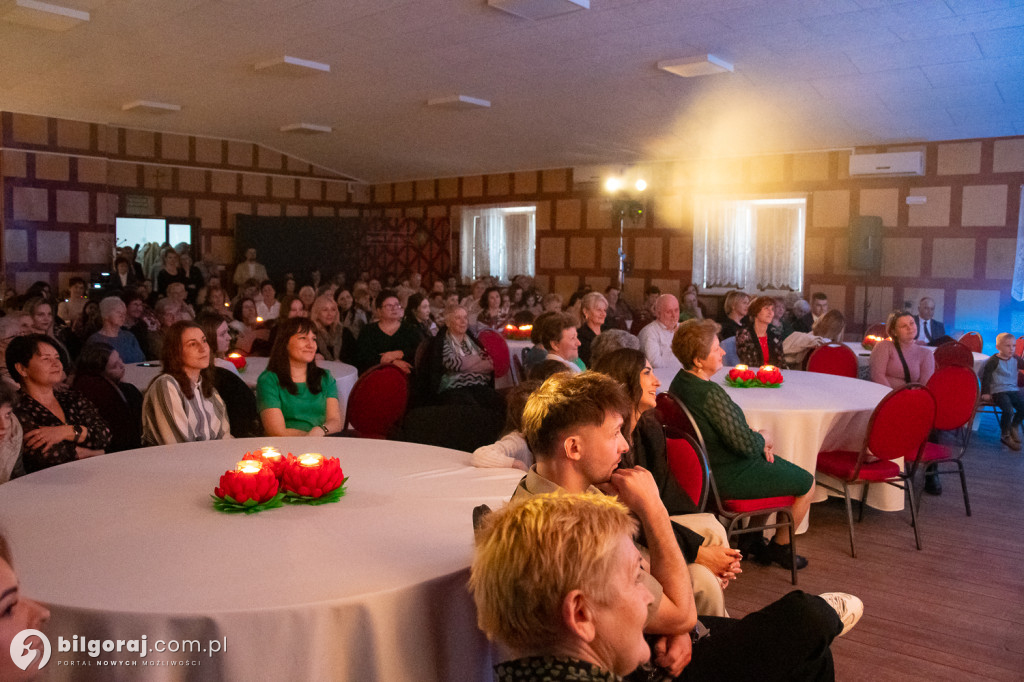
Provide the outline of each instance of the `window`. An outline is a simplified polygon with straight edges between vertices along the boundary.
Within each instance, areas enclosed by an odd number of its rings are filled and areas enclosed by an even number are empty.
[[[192,244],[195,227],[191,223],[163,218],[148,218],[116,217],[116,239],[118,246],[139,246],[153,242],[160,244],[168,243],[172,245],[176,245],[182,242]]]
[[[518,274],[535,275],[535,261],[536,205],[522,206],[498,206],[463,208],[461,223],[461,255],[462,275],[474,279],[485,276],[491,276],[505,283]]]
[[[806,212],[806,198],[784,197],[736,200],[711,197],[696,197],[695,206],[693,261],[694,281],[712,293],[721,293],[733,289],[773,293],[802,290]]]

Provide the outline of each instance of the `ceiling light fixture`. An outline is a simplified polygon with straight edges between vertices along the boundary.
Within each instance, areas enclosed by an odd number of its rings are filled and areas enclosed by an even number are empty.
[[[488,5],[502,11],[524,18],[535,20],[543,19],[584,9],[590,9],[590,0],[488,0]]]
[[[682,59],[658,61],[657,67],[681,77],[696,77],[731,72],[735,71],[733,65],[711,54],[707,54]]]
[[[144,113],[157,114],[163,114],[181,111],[181,106],[175,104],[144,100],[136,100],[131,102],[123,104],[121,108],[124,111],[136,111]]]
[[[287,125],[280,127],[280,132],[304,134],[321,134],[333,132],[333,128],[329,126],[307,123],[296,123]]]
[[[426,105],[436,107],[461,110],[469,109],[488,108],[491,106],[491,102],[488,100],[462,95],[453,95],[444,97],[429,99]]]
[[[87,12],[35,0],[14,0],[13,2],[0,4],[0,12],[3,20],[8,22],[30,27],[59,32],[67,31],[89,20],[91,15]]]
[[[328,64],[285,55],[254,64],[255,71],[287,76],[305,76],[324,73],[329,73],[331,68]]]

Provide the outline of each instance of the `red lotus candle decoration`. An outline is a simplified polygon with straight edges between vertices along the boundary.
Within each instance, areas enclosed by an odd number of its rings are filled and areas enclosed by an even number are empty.
[[[245,356],[237,352],[233,352],[227,355],[227,360],[233,364],[237,370],[241,371],[245,369],[247,363]]]
[[[883,340],[883,337],[875,335],[866,335],[862,341],[862,346],[868,350],[872,350],[877,343]]]
[[[783,377],[780,369],[772,365],[763,365],[757,372],[757,380],[765,387],[777,387],[783,383]]]
[[[503,330],[503,334],[507,339],[518,340],[529,340],[532,333],[532,325],[530,324],[519,325],[519,326],[510,323],[505,326]]]
[[[225,472],[220,479],[220,485],[216,487],[213,494],[214,506],[217,510],[227,513],[252,513],[282,506],[284,494],[279,491],[278,481],[271,468],[263,461],[255,459],[244,459],[237,463],[234,470]]]
[[[243,457],[243,460],[253,460],[260,461],[270,468],[278,480],[280,480],[287,463],[287,458],[276,448],[272,446],[264,446],[258,450],[246,453]]]
[[[765,365],[756,370],[752,370],[746,365],[737,365],[728,372],[725,381],[728,385],[737,388],[749,388],[756,387],[777,388],[783,381],[782,372],[777,367],[770,365]]]
[[[282,485],[285,490],[286,501],[290,503],[301,503],[315,505],[338,501],[345,493],[344,485],[348,479],[344,477],[338,458],[324,458],[320,453],[307,453],[296,457],[289,457],[282,476]]]

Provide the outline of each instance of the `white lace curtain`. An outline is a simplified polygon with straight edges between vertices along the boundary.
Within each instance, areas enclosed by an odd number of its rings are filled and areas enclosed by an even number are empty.
[[[693,263],[695,279],[706,288],[753,290],[800,290],[802,285],[805,203],[802,199],[783,202],[776,200],[727,200],[704,197],[696,200],[695,213]]]
[[[470,209],[463,209],[461,231],[461,256],[462,274],[470,278],[492,276],[502,281],[508,281],[510,277],[519,274],[533,275],[535,256],[535,210],[511,209],[507,207],[477,207]]]

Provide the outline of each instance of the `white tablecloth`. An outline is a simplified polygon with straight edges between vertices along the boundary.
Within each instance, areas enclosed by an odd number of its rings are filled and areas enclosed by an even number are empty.
[[[766,429],[773,435],[776,454],[814,474],[818,451],[840,449],[860,450],[872,411],[889,391],[886,387],[862,380],[794,370],[784,370],[784,383],[777,389],[755,388],[732,388],[723,382],[729,368],[723,368],[711,378],[720,384],[743,411],[749,425],[755,430]],[[901,510],[905,501],[901,491],[891,486],[874,485],[869,491],[868,504],[873,507],[890,511]],[[662,383],[659,391],[666,390],[675,374],[671,368],[659,368],[654,371]],[[826,499],[826,490],[818,487],[815,501]],[[832,485],[839,483],[823,474],[815,474]]]
[[[475,609],[465,587],[473,544],[471,509],[482,502],[494,508],[507,502],[522,472],[469,467],[467,453],[411,444],[374,440],[281,438],[210,442],[152,448],[98,457],[50,468],[1,486],[0,523],[11,542],[24,594],[48,603],[53,615],[47,631],[53,647],[48,679],[161,680],[490,680],[491,649],[475,624]],[[210,495],[222,474],[247,451],[268,443],[299,454],[314,446],[327,456],[338,456],[349,481],[346,495],[339,502],[316,507],[287,506],[253,515],[226,515],[212,509]],[[96,668],[96,661],[139,660],[135,654],[104,653],[98,658],[57,651],[57,636],[70,640],[74,634],[96,639],[163,639],[227,640],[223,654],[150,654],[146,660],[198,660],[195,667]],[[72,660],[93,662],[91,667],[69,667]]]
[[[341,362],[333,361],[317,361],[318,366],[331,371],[337,382],[339,401],[344,412],[348,397],[358,377],[358,372],[355,367]],[[160,362],[146,362],[126,364],[125,376],[123,380],[136,386],[144,393],[150,382],[161,373]],[[250,388],[255,389],[259,375],[267,368],[268,358],[264,357],[248,357],[246,368],[238,373]]]
[[[869,364],[871,352],[863,347],[859,341],[854,342],[844,342],[846,346],[852,349],[858,358],[858,364],[861,378],[870,379],[869,372]],[[985,362],[991,356],[981,353],[973,353],[974,365],[974,370],[976,374],[980,373]],[[925,346],[926,350],[935,353],[935,347]]]

